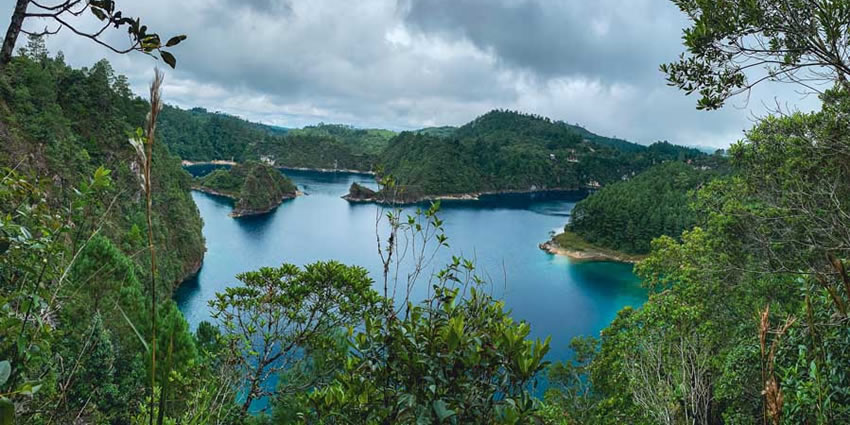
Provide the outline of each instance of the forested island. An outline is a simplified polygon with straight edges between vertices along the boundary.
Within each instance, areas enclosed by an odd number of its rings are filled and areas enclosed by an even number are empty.
[[[708,182],[729,172],[726,158],[718,154],[712,156],[704,155],[686,163],[671,161],[654,166],[631,179],[606,186],[578,203],[572,210],[570,222],[566,225],[563,233],[554,236],[552,240],[542,244],[540,248],[552,253],[567,255],[575,259],[611,260],[615,261],[636,262],[651,251],[651,240],[662,236],[677,237],[697,224],[697,215],[693,208],[696,190]]]
[[[238,163],[227,169],[217,169],[205,176],[197,178],[193,188],[200,191],[230,198],[234,200],[234,208],[230,215],[234,217],[239,217],[263,214],[273,210],[285,200],[295,198],[299,192],[293,182],[277,169],[269,165],[255,161],[248,161],[243,163]]]

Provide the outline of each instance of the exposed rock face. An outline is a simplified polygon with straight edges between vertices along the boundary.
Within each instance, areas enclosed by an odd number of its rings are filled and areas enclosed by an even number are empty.
[[[351,202],[373,202],[378,201],[378,192],[354,182],[350,187],[349,193],[342,197],[342,198]]]

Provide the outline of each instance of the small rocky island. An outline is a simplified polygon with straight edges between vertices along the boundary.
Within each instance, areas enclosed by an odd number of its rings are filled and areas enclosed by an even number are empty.
[[[353,202],[375,202],[379,200],[379,193],[376,191],[355,182],[350,185],[348,194],[344,195],[342,198],[348,201]]]
[[[239,217],[264,214],[273,210],[285,200],[294,198],[298,195],[297,186],[277,169],[269,165],[255,161],[248,161],[243,163],[233,165],[230,169],[218,169],[207,175],[196,179],[193,189],[203,192],[230,198],[235,201],[230,217]]]

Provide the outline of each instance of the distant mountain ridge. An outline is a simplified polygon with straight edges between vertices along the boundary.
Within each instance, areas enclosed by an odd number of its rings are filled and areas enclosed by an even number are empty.
[[[657,163],[670,160],[687,161],[707,155],[699,150],[660,142],[646,146],[615,138],[600,136],[579,126],[537,115],[507,110],[493,110],[459,127],[432,127],[398,133],[381,129],[362,129],[347,125],[322,123],[298,129],[285,129],[254,123],[226,114],[212,113],[200,108],[185,110],[167,106],[161,117],[160,135],[170,149],[182,158],[189,161],[232,160],[238,162],[262,160],[279,167],[365,171],[392,176],[402,190],[401,198],[406,201],[505,191],[573,190],[600,187],[609,183],[625,180]]]
[[[407,202],[444,197],[474,196],[481,193],[593,189],[614,182],[628,179],[655,164],[666,161],[694,161],[707,155],[698,150],[661,142],[646,146],[596,135],[582,128],[537,115],[505,110],[493,110],[454,130],[404,132],[392,140],[379,159],[383,174],[393,177],[395,184],[392,196],[387,193],[380,194],[375,198]]]

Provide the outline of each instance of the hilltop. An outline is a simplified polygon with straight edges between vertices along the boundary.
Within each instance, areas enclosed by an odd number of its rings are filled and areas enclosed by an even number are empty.
[[[596,135],[582,128],[540,116],[504,110],[494,110],[452,131],[433,131],[405,132],[392,139],[380,158],[382,176],[391,176],[395,184],[392,198],[401,202],[414,202],[425,199],[448,198],[472,198],[484,193],[595,189],[611,183],[628,179],[655,164],[670,160],[698,160],[706,155],[698,150],[660,142],[647,146]],[[381,199],[391,196],[384,194]]]

